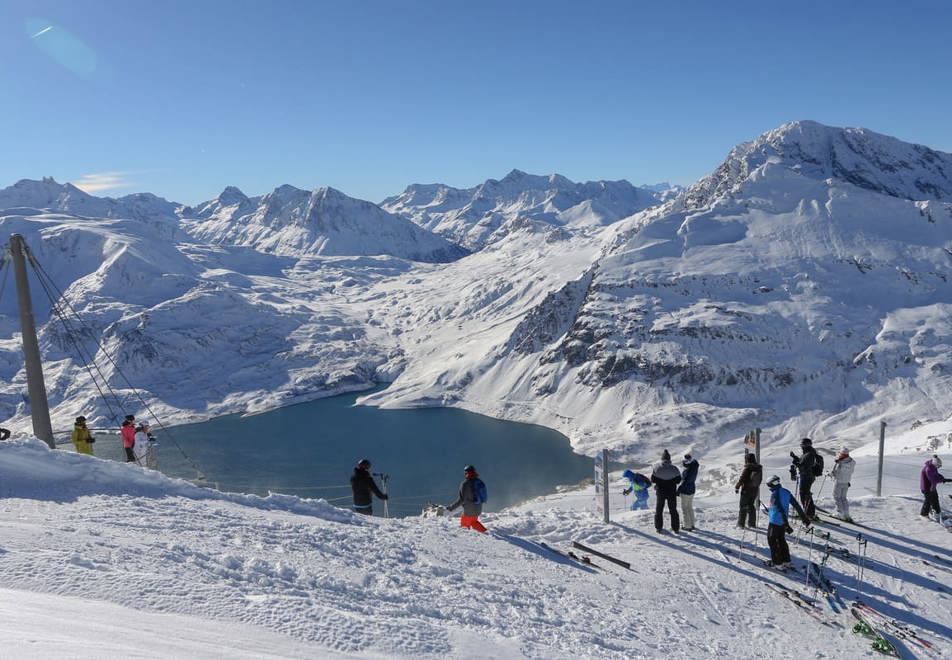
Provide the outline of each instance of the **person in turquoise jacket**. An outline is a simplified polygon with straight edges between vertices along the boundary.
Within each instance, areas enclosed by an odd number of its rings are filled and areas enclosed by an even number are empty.
[[[790,491],[782,487],[780,476],[774,475],[768,480],[767,485],[771,493],[768,514],[769,523],[767,536],[771,555],[769,565],[785,571],[792,566],[790,556],[789,547],[785,537],[787,533],[793,533],[788,516],[789,506],[792,504],[809,529],[810,523],[803,509],[793,496]]]
[[[634,473],[632,470],[628,469],[623,472],[623,477],[629,481],[629,487],[623,491],[624,496],[633,493],[635,497],[630,508],[632,510],[647,509],[649,502],[649,494],[650,480],[646,476],[639,473]]]

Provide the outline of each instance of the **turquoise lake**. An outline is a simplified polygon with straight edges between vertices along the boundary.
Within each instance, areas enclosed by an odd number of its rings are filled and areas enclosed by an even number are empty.
[[[208,483],[222,490],[266,495],[269,491],[329,500],[338,506],[351,506],[349,478],[356,461],[365,457],[373,461],[372,472],[389,474],[391,516],[418,515],[426,503],[447,504],[455,500],[465,464],[473,463],[488,486],[489,498],[485,511],[494,511],[555,490],[557,486],[576,484],[593,475],[592,459],[573,453],[566,437],[548,428],[498,420],[453,408],[389,410],[353,405],[359,394],[348,394],[295,405],[248,417],[234,415],[170,429],[175,441],[203,472]],[[195,472],[170,439],[159,434],[161,471],[172,476],[195,479]],[[383,504],[375,499],[374,515],[383,515]]]

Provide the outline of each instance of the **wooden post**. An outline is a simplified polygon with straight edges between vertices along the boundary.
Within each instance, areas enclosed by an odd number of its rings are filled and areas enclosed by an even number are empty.
[[[609,461],[608,457],[609,453],[607,449],[603,449],[603,455],[602,462],[603,466],[602,473],[603,503],[603,507],[604,511],[603,520],[606,524],[610,522],[610,504],[609,481]]]

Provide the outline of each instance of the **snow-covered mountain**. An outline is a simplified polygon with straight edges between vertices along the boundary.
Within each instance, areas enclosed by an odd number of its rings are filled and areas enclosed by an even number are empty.
[[[564,430],[578,447],[589,452],[608,443],[642,456],[649,446],[674,441],[710,450],[754,425],[770,429],[773,438],[866,434],[871,420],[886,416],[896,425],[946,417],[952,404],[952,206],[946,200],[952,187],[952,156],[862,130],[834,128],[796,121],[735,149],[716,171],[675,200],[607,229],[603,253],[506,327],[509,334],[482,353],[469,353],[455,361],[428,345],[423,355],[408,355],[408,367],[390,388],[368,400],[389,406],[440,396],[488,414],[532,421]],[[468,374],[464,380],[433,373],[433,365],[445,365],[443,372]]]
[[[10,187],[0,189],[0,210],[17,208],[40,209],[90,217],[135,219],[142,220],[175,220],[179,205],[149,193],[139,193],[127,195],[119,198],[97,197],[89,194],[69,183],[60,184],[50,177],[39,180],[22,179]]]
[[[384,200],[381,205],[385,210],[408,218],[417,224],[475,251],[496,241],[527,221],[573,227],[596,227],[612,223],[646,208],[659,204],[671,190],[670,186],[661,191],[637,188],[626,181],[599,181],[576,183],[560,175],[539,176],[513,170],[501,180],[490,179],[474,188],[460,189],[441,184],[412,184],[402,194]]]
[[[576,229],[568,206],[539,220],[518,211],[486,248],[450,263],[413,262],[405,232],[382,238],[372,227],[401,220],[329,189],[307,192],[284,186],[261,198],[248,198],[232,187],[207,204],[182,211],[181,228],[166,234],[147,222],[18,209],[0,212],[0,232],[22,232],[72,302],[90,319],[90,334],[135,375],[169,421],[251,410],[392,381],[388,389],[365,398],[366,403],[389,406],[453,405],[504,418],[539,423],[565,432],[581,452],[610,445],[632,456],[654,456],[658,444],[674,442],[713,452],[751,426],[763,427],[765,442],[787,442],[803,434],[831,438],[867,433],[872,420],[887,418],[893,427],[945,419],[952,402],[952,156],[870,132],[795,121],[734,149],[716,171],[676,197],[619,221]],[[49,304],[37,308],[55,414],[67,419],[80,411],[107,414],[59,325],[49,322]],[[0,305],[0,417],[23,423],[27,410],[12,301]],[[408,188],[421,207],[475,208],[472,195],[441,186]],[[343,244],[356,253],[376,244],[404,257],[327,256]],[[561,189],[565,182],[547,176],[524,185],[524,190]],[[418,244],[446,250],[447,243],[413,226],[427,238]],[[496,186],[516,188],[521,172]],[[496,210],[497,196],[480,196]]]
[[[466,250],[404,219],[388,213],[372,203],[350,197],[330,187],[306,191],[286,184],[263,196],[250,198],[234,187],[228,187],[217,197],[192,209],[183,209],[186,230],[197,239],[214,244],[251,247],[262,252],[290,256],[391,255],[416,261],[449,262],[465,256]]]

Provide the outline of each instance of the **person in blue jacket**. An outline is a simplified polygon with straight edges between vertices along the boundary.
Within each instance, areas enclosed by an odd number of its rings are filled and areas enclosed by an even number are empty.
[[[681,529],[685,531],[693,531],[695,527],[695,517],[694,513],[693,500],[696,489],[696,481],[699,469],[699,462],[688,453],[684,455],[684,459],[682,462],[682,481],[678,488],[677,494],[680,496],[682,513],[682,525]]]
[[[624,496],[633,493],[635,497],[630,508],[631,510],[648,509],[649,495],[650,479],[642,474],[636,473],[627,468],[623,473],[623,477],[629,481],[629,487],[623,491]]]
[[[771,493],[768,514],[768,543],[771,554],[769,565],[784,570],[792,566],[790,558],[789,547],[785,535],[794,531],[789,523],[788,512],[791,503],[805,522],[805,526],[809,529],[810,523],[803,510],[790,491],[782,487],[780,476],[774,475],[768,480],[767,485]]]

